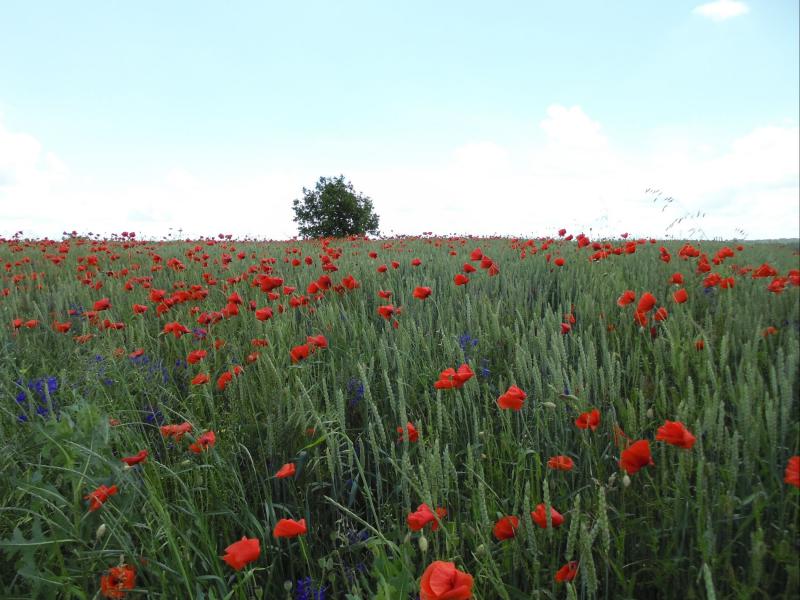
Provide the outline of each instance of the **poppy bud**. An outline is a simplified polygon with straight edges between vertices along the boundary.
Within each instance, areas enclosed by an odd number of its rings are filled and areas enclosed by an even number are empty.
[[[293,582],[290,580],[286,580],[283,585],[285,591],[290,592],[293,586]]]
[[[652,408],[648,408],[646,412],[646,415],[649,419],[653,418],[654,414],[654,412]]]
[[[103,523],[97,528],[96,533],[96,540],[99,541],[104,537],[107,531],[107,526]]]
[[[627,473],[623,476],[622,480],[623,486],[627,488],[628,487],[630,486],[631,482],[631,480]]]
[[[409,543],[411,538],[411,532],[407,533],[404,539],[404,544]]]
[[[419,548],[422,553],[426,553],[428,549],[428,542],[425,536],[423,534],[418,540],[418,544]]]
[[[555,409],[556,408],[556,404],[552,402],[547,401],[540,403],[544,406],[551,409]]]
[[[612,473],[608,480],[608,486],[613,486],[616,481],[617,473],[615,472],[613,473]]]
[[[485,552],[485,548],[483,544],[480,544],[476,549],[476,555],[480,556],[484,554]]]

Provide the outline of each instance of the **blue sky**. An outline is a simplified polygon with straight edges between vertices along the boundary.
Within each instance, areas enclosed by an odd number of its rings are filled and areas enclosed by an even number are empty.
[[[708,215],[694,223],[709,236],[731,237],[741,228],[749,238],[798,236],[798,133],[799,79],[798,2],[717,2],[408,2],[393,6],[386,2],[220,3],[210,2],[12,2],[0,7],[0,236],[21,229],[33,235],[59,235],[63,229],[118,231],[134,229],[157,236],[177,227],[193,235],[226,232],[274,237],[294,235],[290,202],[321,176],[343,173],[374,200],[384,232],[547,234],[561,225],[608,235],[626,231],[661,236],[674,218],[700,209]],[[645,187],[658,187],[678,199],[663,214],[656,209]]]

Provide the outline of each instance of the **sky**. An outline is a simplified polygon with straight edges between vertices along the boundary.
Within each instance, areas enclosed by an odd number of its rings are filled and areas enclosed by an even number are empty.
[[[111,233],[136,230],[138,237],[232,235],[285,240],[298,234],[290,203],[323,176],[343,175],[374,202],[382,234],[552,235],[560,227],[598,237],[630,234],[653,237],[758,239],[800,236],[800,19],[797,0],[736,1],[486,2],[319,2],[91,1],[75,2],[18,0],[0,3],[0,236],[60,237],[63,231]]]

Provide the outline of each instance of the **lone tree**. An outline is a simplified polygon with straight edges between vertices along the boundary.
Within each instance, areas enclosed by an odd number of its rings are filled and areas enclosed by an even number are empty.
[[[367,233],[378,235],[379,216],[374,213],[372,199],[356,192],[349,181],[345,182],[344,175],[332,178],[321,177],[313,190],[304,188],[302,200],[294,199],[293,208],[300,235],[304,237],[344,237],[352,235],[362,235]]]

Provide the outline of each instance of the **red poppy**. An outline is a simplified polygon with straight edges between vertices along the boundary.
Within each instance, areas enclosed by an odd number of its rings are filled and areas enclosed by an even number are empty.
[[[547,528],[547,515],[544,503],[541,503],[536,506],[535,510],[531,512],[531,517],[534,523],[541,528]],[[556,509],[551,506],[550,511],[551,524],[553,528],[560,527],[564,522],[564,517]]]
[[[401,427],[397,427],[397,432],[399,435],[398,442],[402,441],[406,436],[409,442],[417,442],[419,439],[419,435],[418,431],[413,424],[409,420],[405,428]]]
[[[642,312],[647,313],[654,307],[657,302],[656,298],[649,292],[645,292],[640,298],[637,307],[637,312]]]
[[[207,431],[199,436],[196,441],[189,446],[189,450],[199,455],[203,450],[207,450],[215,445],[216,440],[214,431]]]
[[[93,512],[99,509],[107,501],[110,496],[117,494],[118,490],[116,484],[109,487],[103,484],[87,495],[83,498],[90,501],[89,511]]]
[[[520,411],[527,396],[526,393],[515,385],[511,385],[506,392],[497,399],[498,406],[502,409],[510,409],[516,411]]]
[[[254,314],[257,320],[262,321],[270,320],[273,316],[273,310],[269,307],[263,307],[265,308],[257,309]]]
[[[462,267],[462,270],[466,273],[472,273],[478,271],[475,267],[468,263],[464,263]]]
[[[314,336],[308,336],[307,341],[312,347],[319,349],[324,349],[328,347],[328,342],[324,335],[320,335]]]
[[[423,300],[427,298],[431,295],[432,291],[430,287],[416,287],[413,292],[413,297],[418,299]]]
[[[225,549],[226,553],[222,558],[229,566],[238,571],[248,564],[258,559],[261,552],[259,539],[242,537],[242,539],[230,545]]]
[[[209,382],[210,378],[208,374],[204,373],[198,373],[191,381],[191,385],[203,385]]]
[[[665,442],[671,445],[686,449],[691,449],[697,440],[686,427],[682,422],[674,422],[666,420],[664,425],[657,430],[656,440]]]
[[[800,488],[800,456],[795,455],[789,458],[785,471],[784,482],[795,487]]]
[[[513,538],[519,526],[519,518],[515,516],[505,516],[498,520],[493,527],[493,535],[500,541]]]
[[[384,263],[383,265],[381,265],[377,268],[377,272],[381,273],[385,273],[387,271],[387,267]]]
[[[308,344],[304,344],[293,347],[290,352],[290,355],[293,363],[296,363],[308,357],[310,352],[310,348]]]
[[[470,574],[457,570],[453,562],[435,561],[427,567],[423,574],[420,583],[420,600],[469,600],[472,596],[473,578]]]
[[[54,329],[61,333],[67,333],[70,329],[73,323],[69,322],[59,322],[55,321],[54,324]]]
[[[193,429],[191,423],[185,422],[178,425],[164,425],[160,427],[161,435],[166,438],[171,437],[176,441],[179,441],[186,433],[190,433]]]
[[[419,505],[416,511],[408,514],[406,520],[409,528],[413,531],[419,531],[425,527],[428,523],[435,522],[435,516],[433,512],[427,504],[424,503]]]
[[[654,320],[660,322],[666,320],[668,316],[668,311],[663,307],[659,307],[654,314]]]
[[[563,258],[559,257],[560,258],[557,258],[553,261],[556,266],[560,267],[564,265],[565,264],[565,260]]]
[[[292,477],[296,474],[296,467],[294,463],[285,463],[274,476],[277,478],[283,479],[287,478]]]
[[[444,389],[461,388],[463,384],[474,376],[474,373],[468,364],[462,364],[457,371],[451,368],[446,369],[440,373],[438,381],[433,385],[437,389]]]
[[[234,374],[229,371],[221,373],[216,383],[217,390],[224,391],[228,384],[232,379]]]
[[[695,347],[697,351],[700,351],[704,349],[704,341],[703,339],[699,339],[695,341]]]
[[[379,290],[378,295],[380,298],[387,299],[391,298],[393,292],[389,291]]]
[[[422,263],[422,262],[419,258],[415,258],[411,260],[411,265],[416,267],[421,265]]]
[[[93,306],[93,311],[101,311],[109,309],[111,306],[110,300],[107,298],[103,298],[103,299],[96,301]]]
[[[107,574],[101,576],[100,584],[102,596],[106,598],[118,599],[122,599],[127,592],[135,588],[135,579],[136,573],[135,568],[124,564],[108,569]]]
[[[670,283],[673,284],[678,285],[682,285],[684,281],[682,274],[676,272],[671,276]]]
[[[456,286],[461,286],[466,284],[469,282],[469,278],[464,275],[460,273],[454,276],[454,282]]]
[[[566,335],[570,332],[572,328],[570,324],[562,322],[561,325],[561,331],[562,335]]]
[[[145,449],[140,451],[135,455],[128,457],[124,457],[120,460],[130,467],[145,461],[148,456],[148,451]]]
[[[558,455],[549,459],[548,463],[548,467],[555,470],[571,471],[574,467],[574,461],[570,457],[563,455]]]
[[[635,301],[636,297],[635,293],[631,290],[626,290],[617,300],[618,306],[623,307],[628,305]]]
[[[305,518],[298,521],[290,519],[280,519],[273,530],[273,536],[276,538],[291,538],[306,534],[307,532],[307,528]]]
[[[688,295],[687,291],[683,288],[681,288],[673,293],[673,299],[676,303],[680,304],[685,303],[688,299]]]
[[[592,411],[583,413],[576,418],[575,425],[580,429],[590,429],[594,432],[600,423],[600,413],[598,409],[593,409]]]
[[[190,364],[195,364],[203,360],[207,355],[207,350],[194,350],[189,353],[187,357],[187,362]]]
[[[779,330],[775,327],[773,326],[769,326],[763,330],[762,335],[764,337],[768,337],[768,336],[776,334]]]
[[[576,561],[570,561],[570,562],[562,566],[557,572],[555,576],[555,581],[560,582],[568,582],[573,580],[576,576],[578,572],[579,567],[579,563]]]
[[[620,466],[629,474],[634,474],[642,468],[646,466],[654,465],[651,455],[649,443],[647,440],[640,440],[633,443],[621,453],[621,458],[619,462]]]
[[[386,305],[382,306],[379,306],[377,310],[379,315],[387,321],[391,319],[394,314],[399,314],[400,310],[392,305]]]

